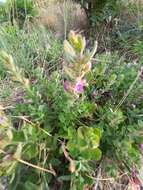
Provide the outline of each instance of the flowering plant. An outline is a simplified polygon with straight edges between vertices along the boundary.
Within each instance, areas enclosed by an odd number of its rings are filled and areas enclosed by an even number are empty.
[[[143,91],[142,84],[142,68],[140,71],[140,65],[128,65],[116,55],[106,54],[96,55],[96,64],[91,64],[95,61],[92,60],[97,48],[97,43],[90,53],[86,48],[86,39],[79,34],[72,32],[69,35],[69,40],[64,41],[65,60],[64,58],[63,69],[51,72],[49,77],[43,72],[43,68],[39,67],[34,69],[31,78],[27,78],[25,72],[16,65],[12,56],[2,51],[1,54],[1,60],[8,71],[9,76],[16,84],[19,83],[24,91],[23,97],[24,101],[19,104],[18,102],[11,108],[4,108],[0,107],[0,176],[8,176],[8,188],[11,190],[16,189],[33,190],[37,189],[82,190],[91,189],[101,184],[98,176],[110,177],[115,178],[126,173],[132,183],[132,172],[133,168],[138,168],[140,161],[141,150],[143,142],[142,134],[143,122],[141,118],[143,105],[142,96]],[[36,79],[33,84],[32,77]]]
[[[64,71],[65,75],[64,75],[66,78],[64,83],[64,87],[66,91],[73,93],[77,95],[82,93],[84,91],[84,87],[88,85],[87,81],[86,80],[86,74],[89,72],[91,72],[92,65],[91,60],[95,53],[97,49],[97,43],[96,41],[95,46],[92,51],[93,52],[87,52],[85,48],[86,48],[86,41],[84,37],[83,37],[79,34],[77,34],[73,31],[71,31],[69,35],[69,41],[65,40],[64,44],[65,54],[66,59],[65,60],[64,67]]]
[[[0,165],[1,171],[1,175],[6,175],[12,178],[9,186],[12,190],[14,188],[18,173],[25,170],[25,174],[16,184],[16,189],[22,187],[26,189],[29,185],[35,189],[42,187],[46,188],[48,185],[52,190],[56,185],[57,182],[60,189],[75,189],[75,186],[80,190],[88,185],[92,185],[93,181],[90,177],[95,173],[89,163],[92,160],[100,160],[101,154],[99,147],[101,135],[100,129],[88,127],[88,125],[83,123],[80,124],[80,117],[85,116],[86,117],[91,116],[96,107],[93,103],[86,102],[81,98],[79,96],[84,91],[84,87],[87,86],[86,74],[91,71],[91,59],[96,52],[97,44],[92,52],[87,52],[85,49],[86,41],[81,35],[71,32],[69,36],[69,41],[64,41],[65,58],[64,67],[64,76],[66,80],[64,83],[64,89],[61,80],[60,72],[53,72],[49,78],[43,78],[35,73],[35,77],[41,83],[32,83],[30,79],[26,78],[24,71],[15,65],[13,57],[2,50],[1,55],[1,59],[4,65],[14,82],[20,83],[25,93],[24,102],[20,104],[15,105],[15,109],[10,111],[12,115],[18,114],[18,116],[14,119],[10,117],[10,124],[8,123],[6,129],[6,135],[10,128],[10,140],[7,140],[7,136],[3,135],[3,130],[1,131],[3,141],[5,146],[0,146],[0,156],[3,161]],[[35,184],[35,179],[30,180],[27,176],[34,175],[42,179],[40,184]],[[1,128],[4,128],[4,124],[3,119],[7,117],[1,117],[0,124]],[[72,101],[73,104],[69,104],[72,96],[74,100],[78,98],[79,101]],[[62,185],[63,180],[67,178],[69,182]],[[14,124],[18,122],[20,126],[17,130]],[[10,164],[11,165],[10,170],[6,171]],[[6,164],[7,160],[9,160],[9,164]],[[30,170],[26,170],[28,166]],[[22,180],[24,184],[20,184]],[[60,167],[61,163],[64,166]],[[22,113],[26,113],[23,116]]]

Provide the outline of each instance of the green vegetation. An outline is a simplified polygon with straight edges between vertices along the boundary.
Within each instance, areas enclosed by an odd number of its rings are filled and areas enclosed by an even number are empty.
[[[2,4],[0,8],[1,17],[0,18],[2,21],[6,21],[10,20],[12,25],[13,23],[14,25],[15,20],[17,20],[17,22],[18,22],[20,26],[22,26],[26,20],[30,20],[32,17],[36,16],[37,12],[36,7],[35,9],[34,4],[33,2],[35,1],[29,0],[6,0],[5,3]]]
[[[117,11],[118,3],[122,4],[122,2],[117,0],[90,0],[92,1],[84,0],[80,0],[80,2],[82,6],[85,10],[89,18],[91,25],[96,26],[94,25],[98,23],[99,22],[104,21],[110,17],[117,15]]]
[[[100,189],[106,190],[109,186],[114,189],[119,189],[119,183],[122,183],[123,190],[127,184],[130,187],[138,185],[133,176],[137,178],[137,172],[140,169],[143,144],[143,67],[142,13],[143,7],[135,4],[127,3],[120,4],[107,0],[98,6],[98,12],[93,11],[94,5],[91,6],[92,10],[88,10],[90,14],[88,18],[91,22],[92,26],[90,30],[87,28],[88,37],[84,37],[81,33],[71,31],[67,39],[63,41],[56,38],[51,31],[39,26],[32,25],[31,20],[26,18],[35,17],[36,9],[33,1],[10,1],[0,6],[0,19],[1,23],[0,30],[0,177],[5,183],[0,185],[9,190],[91,190],[97,186]],[[18,14],[8,15],[8,10],[14,10],[18,11]],[[108,12],[110,12],[111,5],[115,14],[112,14],[110,21]],[[31,25],[30,31],[27,27]],[[18,10],[14,8],[18,6]],[[92,15],[100,12],[100,14]],[[28,3],[25,7],[25,2]]]

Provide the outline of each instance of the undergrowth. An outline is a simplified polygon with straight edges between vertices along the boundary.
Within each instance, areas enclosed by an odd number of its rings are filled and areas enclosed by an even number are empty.
[[[64,46],[65,58],[63,63],[62,70],[53,71],[47,76],[42,66],[35,67],[34,72],[34,82],[28,76],[26,70],[20,69],[20,65],[17,66],[12,56],[2,51],[1,54],[1,60],[8,71],[12,80],[21,84],[21,87],[24,91],[24,101],[16,104],[14,108],[9,110],[8,118],[1,109],[1,132],[2,136],[1,145],[1,176],[6,175],[10,177],[9,185],[9,189],[36,189],[40,188],[59,189],[78,189],[89,188],[94,185],[94,176],[97,176],[96,167],[101,166],[106,175],[114,177],[119,176],[127,172],[129,176],[133,169],[139,167],[141,150],[138,148],[142,142],[142,138],[141,133],[143,124],[142,119],[142,77],[142,69],[140,64],[134,65],[125,63],[123,58],[119,58],[118,55],[105,54],[96,56],[95,63],[91,60],[96,50],[96,47],[91,53],[85,50],[86,41],[82,36],[71,32],[69,38],[69,42],[65,41]]]
[[[141,158],[143,146],[143,139],[142,135],[143,125],[143,52],[141,7],[131,5],[130,10],[135,10],[127,13],[128,18],[124,19],[123,11],[118,12],[118,16],[109,17],[105,15],[105,20],[92,30],[92,36],[91,36],[93,47],[87,48],[88,43],[82,35],[71,31],[68,38],[63,44],[59,41],[49,32],[43,28],[33,28],[30,33],[27,29],[22,29],[17,25],[12,26],[9,22],[3,23],[0,28],[0,142],[0,176],[6,181],[6,185],[9,190],[35,190],[39,189],[60,190],[88,190],[98,188],[103,189],[108,189],[107,184],[115,182],[113,189],[117,189],[116,183],[118,184],[120,180],[124,185],[129,184],[129,188],[138,187],[139,183],[134,179],[139,179],[138,174],[141,164]],[[95,36],[93,36],[95,30],[97,42],[93,43]]]

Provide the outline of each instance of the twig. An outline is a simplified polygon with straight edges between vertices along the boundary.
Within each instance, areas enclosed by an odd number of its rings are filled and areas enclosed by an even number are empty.
[[[75,172],[76,168],[75,167],[75,162],[74,164],[75,161],[71,158],[66,150],[64,143],[62,143],[62,149],[65,157],[70,163],[69,167],[69,171],[72,173]]]
[[[125,173],[121,175],[116,177],[117,178],[100,178],[92,177],[88,175],[87,176],[95,180],[102,181],[114,181],[123,177],[123,176],[128,174],[129,173]]]
[[[69,162],[73,161],[72,158],[71,159],[67,151],[66,150],[64,143],[62,143],[62,148],[64,155]]]
[[[45,130],[40,127],[37,125],[36,125],[32,122],[25,117],[27,116],[11,116],[13,117],[21,119],[32,125],[34,127],[36,127],[47,135],[51,137],[53,136]]]
[[[5,111],[3,110],[12,109],[15,107],[13,106],[8,106],[4,107],[0,105],[0,110]]]
[[[49,170],[41,167],[28,162],[21,159],[15,158],[14,157],[15,160],[21,163],[36,169],[40,170],[44,172],[54,174],[52,175],[56,176],[56,174],[54,170]]]
[[[101,168],[99,168],[99,171],[97,176],[96,181],[94,188],[94,190],[97,190],[99,183],[100,179],[99,181],[100,178],[99,178],[101,175]]]

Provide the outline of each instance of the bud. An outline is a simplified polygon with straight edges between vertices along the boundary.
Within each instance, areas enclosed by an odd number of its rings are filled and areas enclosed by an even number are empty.
[[[75,163],[72,159],[70,162],[69,169],[69,171],[72,173],[74,173],[76,169],[75,167]]]

